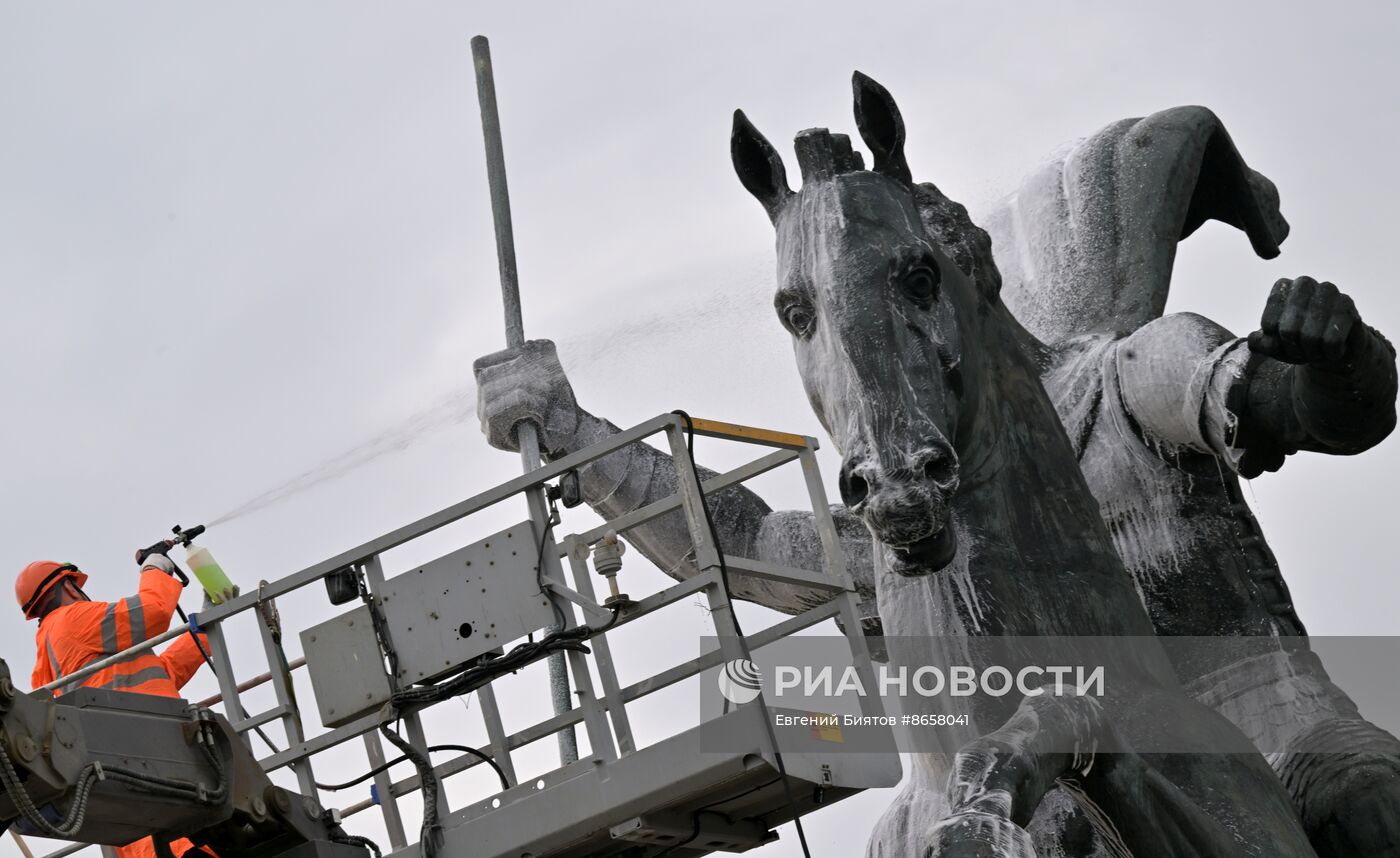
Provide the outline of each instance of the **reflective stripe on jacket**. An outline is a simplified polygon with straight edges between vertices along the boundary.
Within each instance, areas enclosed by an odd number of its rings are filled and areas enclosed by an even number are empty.
[[[42,620],[36,637],[37,655],[31,686],[37,688],[168,630],[182,589],[178,581],[160,570],[149,569],[142,572],[138,594],[113,602],[79,602],[57,608]],[[160,654],[148,651],[132,656],[79,682],[84,686],[178,698],[180,688],[191,678],[203,660],[196,642],[188,635],[176,639]],[[56,690],[56,695],[72,689],[66,685]]]

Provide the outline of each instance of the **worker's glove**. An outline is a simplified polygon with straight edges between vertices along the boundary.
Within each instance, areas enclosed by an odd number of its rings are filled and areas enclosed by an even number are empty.
[[[515,428],[525,420],[537,426],[541,451],[555,458],[571,451],[579,422],[580,411],[571,386],[558,359],[555,344],[548,340],[530,340],[520,347],[508,349],[479,358],[473,365],[478,387],[478,416],[489,443],[498,449],[519,451]]]
[[[230,601],[235,598],[240,594],[240,588],[235,585],[230,588],[223,590],[217,599],[211,596],[206,589],[204,591],[203,606],[207,608]]]
[[[142,567],[143,572],[148,569],[155,569],[170,575],[174,575],[176,571],[176,564],[166,556],[162,554],[151,553],[147,555],[143,562]]]

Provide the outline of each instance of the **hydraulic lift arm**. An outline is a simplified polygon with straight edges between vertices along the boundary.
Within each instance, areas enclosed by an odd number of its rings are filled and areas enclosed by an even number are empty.
[[[0,833],[11,827],[22,833],[114,846],[153,836],[158,845],[184,837],[223,856],[250,858],[368,858],[367,841],[348,836],[316,800],[274,785],[224,717],[183,700],[80,687],[56,699],[50,692],[23,694],[12,684],[8,664],[0,662]]]

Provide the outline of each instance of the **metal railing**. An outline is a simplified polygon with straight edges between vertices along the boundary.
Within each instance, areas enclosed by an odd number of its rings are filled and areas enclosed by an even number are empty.
[[[545,587],[562,610],[566,630],[582,624],[601,624],[613,619],[614,612],[597,601],[587,560],[589,547],[612,532],[620,534],[680,509],[692,540],[695,575],[631,603],[608,629],[589,638],[590,653],[567,653],[575,707],[508,734],[491,684],[475,690],[489,740],[486,750],[513,787],[519,784],[511,754],[520,747],[582,724],[593,760],[615,760],[638,750],[626,706],[776,640],[834,617],[840,619],[868,688],[874,685],[853,589],[814,455],[818,445],[814,438],[699,420],[687,427],[679,416],[665,413],[579,451],[252,591],[191,616],[191,622],[208,634],[220,692],[200,704],[222,703],[234,728],[241,733],[280,720],[290,745],[258,761],[268,772],[290,767],[303,794],[319,799],[312,758],[352,740],[362,739],[370,768],[380,768],[386,760],[378,731],[384,716],[376,711],[308,739],[291,685],[290,671],[305,661],[288,663],[268,623],[258,623],[268,670],[243,684],[235,677],[224,622],[349,567],[360,571],[372,602],[380,605],[385,578],[381,554],[509,499],[534,491],[582,466],[655,435],[664,433],[677,469],[678,492],[590,529],[555,540],[548,528],[542,537]],[[819,571],[785,568],[728,554],[724,557],[729,573],[804,587],[830,594],[826,601],[741,640],[721,572],[721,549],[712,538],[702,496],[740,484],[794,461],[800,463],[825,566]],[[704,595],[715,627],[718,649],[625,686],[620,684],[608,636],[634,621],[695,595]],[[772,448],[771,452],[701,483],[687,453],[686,432]],[[341,817],[350,817],[378,805],[393,850],[408,845],[399,799],[421,788],[419,775],[393,780],[386,769],[373,777],[375,797],[341,808]],[[187,632],[182,625],[62,679],[65,685]],[[270,683],[277,703],[270,710],[250,715],[243,709],[242,692]],[[412,747],[424,754],[429,745],[418,708],[400,710]],[[482,759],[465,753],[432,767],[439,781],[484,764]],[[881,715],[878,696],[861,702],[867,714]],[[44,856],[57,858],[82,848],[81,844]],[[573,586],[566,585],[561,561],[567,561]],[[602,688],[595,690],[590,657]],[[439,797],[440,813],[447,813],[445,794]]]

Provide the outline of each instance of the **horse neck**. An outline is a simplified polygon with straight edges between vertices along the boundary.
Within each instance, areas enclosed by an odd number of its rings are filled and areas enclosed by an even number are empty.
[[[978,599],[996,607],[996,633],[1032,635],[1152,634],[1152,626],[1116,550],[1052,404],[1040,381],[1039,369],[1026,350],[1021,328],[999,302],[984,311],[980,354],[984,355],[976,414],[958,446],[962,465],[961,485],[954,503],[955,514],[975,533],[967,571]]]

